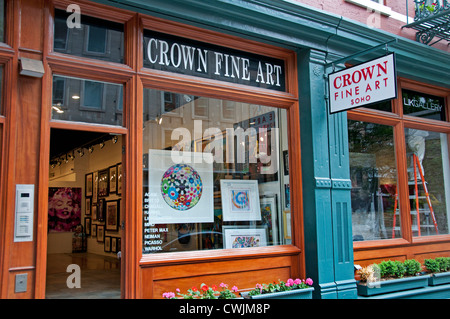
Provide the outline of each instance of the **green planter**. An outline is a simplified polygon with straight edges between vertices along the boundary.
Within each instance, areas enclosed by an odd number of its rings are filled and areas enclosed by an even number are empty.
[[[430,286],[434,286],[446,284],[450,284],[450,272],[444,272],[440,273],[434,273],[430,275],[429,280],[428,282]]]
[[[314,290],[314,288],[305,288],[301,289],[296,289],[288,291],[278,292],[272,293],[268,293],[257,295],[249,296],[247,292],[242,292],[241,294],[244,299],[312,299],[312,293]]]
[[[372,283],[358,283],[357,287],[358,295],[363,296],[371,296],[407,290],[425,287],[429,286],[428,285],[429,275],[423,275],[419,276],[400,278],[380,281]]]

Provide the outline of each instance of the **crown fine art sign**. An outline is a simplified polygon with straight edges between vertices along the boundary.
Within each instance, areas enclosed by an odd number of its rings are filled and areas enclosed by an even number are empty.
[[[396,98],[397,92],[395,62],[395,56],[393,53],[334,73],[329,75],[329,91],[330,113],[334,113],[348,110],[354,108]]]

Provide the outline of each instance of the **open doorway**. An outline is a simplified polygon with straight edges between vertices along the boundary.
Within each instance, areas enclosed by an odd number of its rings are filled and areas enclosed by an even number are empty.
[[[122,210],[122,136],[105,133],[58,129],[51,129],[49,174],[49,187],[46,291],[46,299],[85,298],[109,299],[121,297],[121,262],[122,230],[120,225]]]

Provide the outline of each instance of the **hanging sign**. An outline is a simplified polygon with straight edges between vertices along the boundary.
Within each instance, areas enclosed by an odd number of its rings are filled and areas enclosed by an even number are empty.
[[[395,56],[393,52],[391,54],[339,71],[329,75],[329,91],[330,113],[334,113],[348,110],[354,108],[396,98],[397,92],[395,62]]]
[[[285,66],[283,60],[242,51],[171,35],[148,30],[144,30],[144,52],[143,61],[144,67],[159,70],[188,75],[264,88],[280,91],[285,91],[286,87],[285,82]]]

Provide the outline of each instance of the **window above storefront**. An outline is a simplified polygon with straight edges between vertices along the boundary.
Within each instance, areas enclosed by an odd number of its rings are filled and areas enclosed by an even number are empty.
[[[71,14],[63,10],[55,9],[53,51],[83,57],[96,59],[113,62],[124,63],[124,26],[123,24],[84,15],[81,16],[79,28],[76,26],[68,28],[67,22]]]

